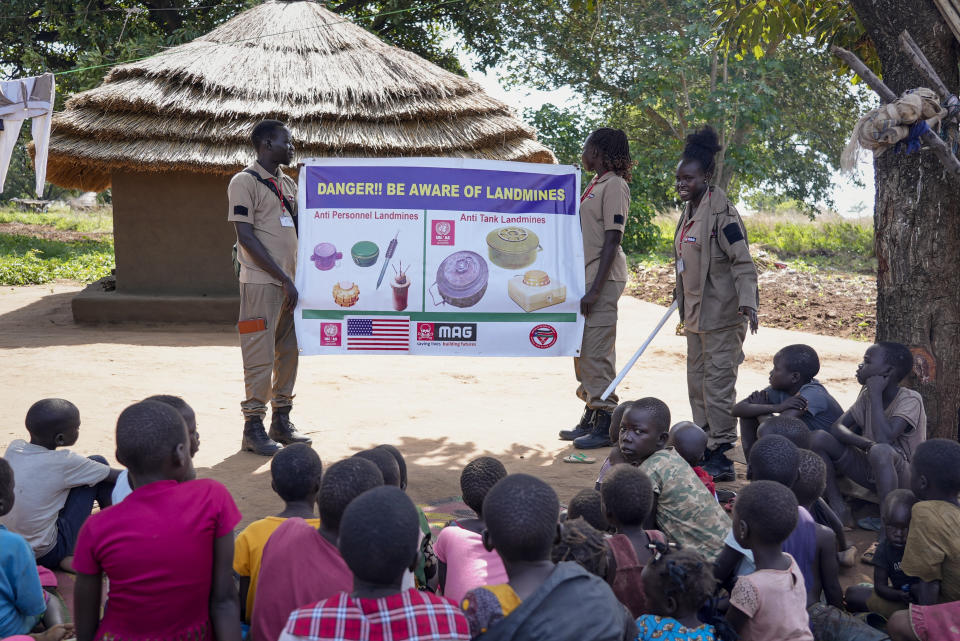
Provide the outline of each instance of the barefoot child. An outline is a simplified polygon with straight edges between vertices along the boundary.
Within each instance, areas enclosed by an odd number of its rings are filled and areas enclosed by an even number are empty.
[[[662,531],[669,540],[685,547],[692,547],[712,563],[723,548],[724,537],[729,530],[729,518],[686,461],[672,448],[666,446],[670,421],[669,408],[659,399],[648,397],[633,402],[621,421],[618,452],[628,464],[636,466],[647,475],[653,484],[654,504],[646,527]],[[600,474],[605,474],[610,468],[606,462]]]
[[[667,444],[673,447],[677,452],[691,467],[711,494],[716,498],[716,487],[712,476],[700,465],[707,447],[708,436],[699,426],[689,421],[682,421],[670,427],[670,436]]]
[[[63,448],[74,445],[79,438],[80,416],[75,404],[65,400],[52,398],[35,402],[28,411],[25,423],[31,442],[18,439],[10,443],[5,455],[17,478],[16,501],[12,509],[0,522],[8,528],[24,537],[31,546],[39,564],[52,570],[62,569],[70,571],[78,532],[91,513],[95,500],[102,509],[111,505],[111,493],[120,471],[111,469],[104,458],[98,456],[86,458]]]
[[[242,531],[236,538],[233,569],[239,578],[239,593],[243,620],[249,624],[252,617],[264,546],[271,536],[288,518],[301,518],[315,530],[321,524],[314,511],[319,491],[322,472],[322,464],[320,458],[310,446],[303,443],[293,443],[280,450],[271,461],[272,490],[284,501],[284,509],[276,515],[253,522]]]
[[[483,634],[485,641],[524,641],[528,639],[590,639],[594,641],[619,641],[626,638],[635,625],[606,582],[572,562],[553,563],[551,559],[552,548],[560,537],[558,497],[551,487],[535,477],[523,474],[513,474],[499,481],[487,494],[483,507],[485,524],[484,545],[501,556],[509,578],[508,583],[477,588],[467,593],[461,604],[469,622],[472,638]]]
[[[353,575],[352,587],[324,600],[297,608],[291,613],[280,637],[280,641],[376,641],[387,639],[394,641],[457,641],[470,639],[467,621],[455,604],[442,597],[412,588],[404,590],[401,585],[404,571],[416,565],[418,555],[419,519],[414,503],[397,487],[383,486],[362,493],[345,509],[340,525],[339,551]]]
[[[769,641],[775,639],[802,641],[814,641],[808,625],[807,606],[807,594],[802,574],[793,558],[781,550],[781,546],[796,526],[798,505],[792,492],[779,483],[761,480],[753,482],[742,490],[734,506],[733,531],[738,544],[753,553],[757,571],[740,577],[731,593],[727,620],[743,641]]]
[[[322,479],[317,500],[321,525],[319,530],[300,518],[287,518],[272,534],[263,549],[258,585],[251,621],[251,638],[255,641],[272,641],[278,638],[291,612],[302,605],[331,597],[341,591],[350,590],[353,576],[338,549],[341,520],[348,505],[363,492],[384,485],[383,475],[374,463],[362,457],[355,456],[332,464]]]
[[[654,501],[653,488],[649,478],[639,469],[626,465],[620,465],[612,470],[603,485],[602,494],[608,520],[618,533],[608,539],[608,576],[615,595],[630,611],[633,618],[647,612],[647,601],[641,576],[644,567],[653,555],[650,547],[657,543],[666,544],[666,539],[661,531],[644,529],[644,523],[648,520]]]
[[[120,504],[90,517],[79,533],[74,564],[77,574],[75,597],[77,641],[100,639],[138,639],[175,640],[190,638],[213,638],[222,641],[240,639],[239,601],[232,574],[233,530],[241,516],[225,486],[211,479],[195,480],[187,429],[180,414],[167,404],[144,400],[123,410],[116,424],[117,459],[127,467],[134,491]],[[100,612],[104,575],[109,581],[109,598],[101,621]]]
[[[909,466],[914,450],[926,439],[926,416],[920,393],[898,385],[913,368],[913,355],[907,347],[899,343],[881,342],[869,347],[857,372],[857,380],[863,387],[856,401],[828,431],[818,431],[813,434],[812,449],[824,459],[827,469],[826,500],[845,525],[852,525],[852,517],[837,484],[837,477],[844,475],[859,485],[875,491],[881,504],[892,490],[909,485]]]
[[[434,549],[439,562],[439,585],[443,595],[458,603],[470,589],[490,584],[503,583],[507,580],[506,571],[500,558],[495,552],[487,550],[483,545],[482,534],[485,528],[482,511],[483,503],[488,491],[501,479],[507,476],[506,470],[501,462],[491,457],[481,457],[468,463],[460,475],[460,487],[464,503],[474,511],[476,518],[455,519],[439,533]]]
[[[696,614],[714,592],[715,582],[711,574],[709,564],[693,550],[681,549],[660,554],[644,567],[642,575],[645,591],[648,595],[648,613],[638,617],[636,623],[638,630],[637,641],[713,641],[717,638],[712,625],[702,623]]]
[[[753,392],[747,399],[735,405],[732,411],[733,416],[740,417],[741,438],[745,456],[749,457],[750,450],[757,437],[757,429],[761,417],[772,414],[800,418],[810,431],[819,430],[829,430],[843,412],[841,406],[815,378],[821,367],[816,351],[808,345],[799,344],[786,346],[776,353],[773,359],[773,367],[769,376],[769,386],[763,390]]]

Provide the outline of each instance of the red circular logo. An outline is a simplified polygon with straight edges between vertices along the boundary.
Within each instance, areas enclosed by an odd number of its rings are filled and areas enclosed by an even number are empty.
[[[558,336],[556,329],[550,325],[546,324],[542,324],[534,327],[529,334],[529,340],[534,347],[541,349],[546,349],[552,346],[556,343]]]

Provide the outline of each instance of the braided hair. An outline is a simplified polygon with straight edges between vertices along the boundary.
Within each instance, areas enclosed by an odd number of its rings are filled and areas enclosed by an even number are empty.
[[[578,518],[565,521],[562,527],[560,541],[554,544],[551,554],[551,560],[555,563],[566,561],[574,561],[580,565],[589,572],[601,578],[606,578],[608,563],[606,536],[582,518]]]
[[[716,167],[715,156],[722,149],[717,133],[710,125],[706,125],[687,136],[685,146],[681,157],[683,162],[689,162],[694,161],[698,163],[704,173],[712,175]]]
[[[624,131],[620,129],[608,128],[604,127],[596,130],[588,137],[586,144],[595,146],[602,159],[604,165],[627,182],[631,181],[631,170],[634,164],[630,152],[628,139]]]
[[[691,548],[679,549],[672,549],[661,544],[657,546],[657,552],[648,564],[649,571],[643,575],[654,578],[655,585],[648,585],[646,580],[644,586],[646,594],[659,593],[664,599],[672,597],[676,602],[679,611],[695,612],[705,605],[715,590],[716,583],[710,566],[703,557]]]

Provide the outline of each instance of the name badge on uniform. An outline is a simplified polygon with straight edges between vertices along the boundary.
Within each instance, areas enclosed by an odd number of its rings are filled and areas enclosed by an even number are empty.
[[[682,274],[685,270],[685,266],[684,261],[682,257],[679,257],[676,264],[677,272]]]
[[[690,236],[689,236],[684,239],[684,242],[689,243],[696,243],[696,237]]]
[[[292,217],[288,216],[281,216],[280,219],[281,226],[286,227],[294,227],[294,222]]]

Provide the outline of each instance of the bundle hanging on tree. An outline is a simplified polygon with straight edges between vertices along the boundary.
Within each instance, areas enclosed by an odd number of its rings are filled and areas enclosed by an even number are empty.
[[[926,126],[932,129],[937,126],[946,115],[948,111],[941,106],[937,95],[933,90],[922,87],[904,92],[897,100],[870,111],[859,120],[854,129],[850,140],[841,156],[841,166],[844,171],[850,172],[857,163],[861,148],[873,151],[874,158],[904,140],[908,153],[917,149],[918,145],[913,144],[913,138],[917,139],[926,128],[922,126],[916,126],[921,121],[925,121]]]

